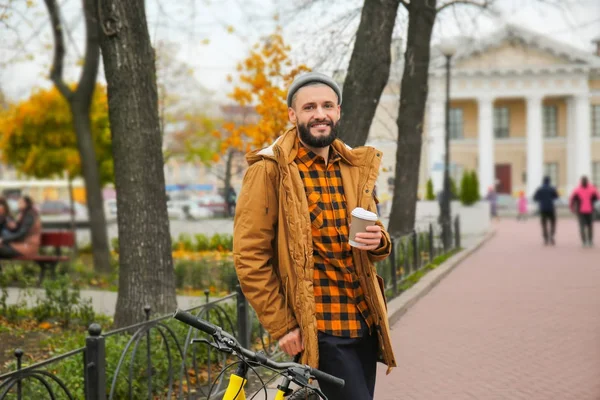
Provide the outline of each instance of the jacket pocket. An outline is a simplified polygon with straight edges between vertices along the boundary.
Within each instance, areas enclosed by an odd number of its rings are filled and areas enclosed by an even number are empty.
[[[384,281],[382,277],[378,275],[376,275],[377,280],[382,297],[384,301],[384,304],[387,311],[387,302],[385,292],[385,286]]]
[[[323,224],[323,211],[321,205],[321,194],[317,191],[313,191],[308,194],[307,198],[309,211],[312,225],[316,228],[320,228]]]

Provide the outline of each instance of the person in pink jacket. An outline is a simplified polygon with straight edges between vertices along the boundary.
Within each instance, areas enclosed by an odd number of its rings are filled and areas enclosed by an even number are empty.
[[[600,196],[597,190],[593,185],[589,183],[588,178],[584,176],[581,179],[581,184],[571,193],[569,205],[572,211],[578,215],[581,238],[584,247],[593,247],[593,222],[594,202],[598,200]]]
[[[519,193],[518,204],[518,213],[517,220],[522,220],[526,221],[527,219],[528,207],[528,201],[523,190]]]

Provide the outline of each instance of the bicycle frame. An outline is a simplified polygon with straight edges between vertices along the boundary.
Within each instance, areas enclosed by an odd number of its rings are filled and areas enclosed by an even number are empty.
[[[247,376],[248,368],[246,364],[240,363],[235,373],[230,375],[229,382],[222,400],[247,400],[244,388],[247,381],[246,376]],[[288,390],[290,382],[286,377],[281,385],[279,386],[274,400],[284,400],[286,394]]]
[[[218,350],[231,354],[235,354],[240,360],[236,372],[231,375],[224,395],[223,400],[246,400],[244,387],[247,381],[247,375],[250,365],[266,367],[274,371],[286,371],[280,375],[284,378],[278,389],[275,400],[282,400],[292,392],[289,388],[290,383],[294,382],[303,387],[308,387],[319,395],[323,399],[327,399],[320,389],[309,385],[311,379],[322,380],[338,387],[344,387],[344,380],[331,375],[306,365],[301,365],[296,362],[287,362],[281,363],[270,360],[263,354],[254,352],[241,346],[233,336],[220,328],[187,312],[177,310],[174,315],[176,319],[204,332],[213,337],[214,343],[204,339],[192,339],[192,343],[201,342],[214,347]]]

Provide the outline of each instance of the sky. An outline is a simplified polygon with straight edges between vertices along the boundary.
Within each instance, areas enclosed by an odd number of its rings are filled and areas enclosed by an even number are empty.
[[[252,46],[263,36],[273,32],[279,22],[283,26],[284,37],[292,47],[292,60],[330,73],[337,68],[346,68],[352,49],[352,38],[359,24],[361,0],[180,0],[176,1],[146,0],[146,8],[149,30],[153,42],[163,41],[175,43],[178,49],[177,60],[190,66],[194,72],[190,78],[206,89],[210,97],[222,102],[231,86],[227,81],[227,75],[234,73],[237,63],[244,59]],[[593,52],[592,38],[600,38],[600,0],[495,0],[493,12],[484,14],[478,8],[462,5],[446,9],[438,18],[434,27],[433,42],[459,35],[480,38],[508,23],[514,24],[551,37],[585,51]],[[22,2],[14,0],[16,11],[8,21],[11,26],[0,26],[0,86],[10,100],[20,100],[28,97],[33,89],[52,85],[47,77],[52,56],[52,38],[43,1],[35,0],[33,9],[25,9]],[[77,65],[84,48],[84,34],[80,0],[62,0],[62,15],[69,32],[66,80],[76,80],[80,71]],[[405,36],[407,13],[401,6],[393,36],[401,39]],[[280,14],[279,21],[272,19],[276,12]],[[305,5],[312,2],[319,3],[313,6]],[[102,69],[99,79],[104,80]],[[563,6],[552,6],[556,2]]]

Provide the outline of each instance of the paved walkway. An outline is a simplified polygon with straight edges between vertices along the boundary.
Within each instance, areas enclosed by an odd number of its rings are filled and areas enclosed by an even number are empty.
[[[581,248],[576,223],[571,219],[560,219],[556,247],[544,247],[541,243],[538,220],[519,223],[513,220],[496,222],[497,235],[460,265],[436,287],[404,315],[391,331],[399,367],[386,377],[384,367],[380,366],[375,396],[376,400],[473,400],[545,400],[550,399],[573,400],[600,400],[600,245],[592,249]],[[600,224],[595,223],[600,237]]]
[[[109,316],[114,316],[117,300],[117,292],[98,290],[80,290],[81,299],[90,299],[95,312]],[[24,289],[14,288],[7,288],[8,297],[7,304],[14,304],[23,301],[30,307],[36,306],[37,297],[44,297],[44,290],[37,288]],[[190,296],[179,295],[176,300],[179,308],[185,309],[207,303],[205,295],[199,296]],[[213,301],[219,298],[218,297],[210,297],[209,300]]]

